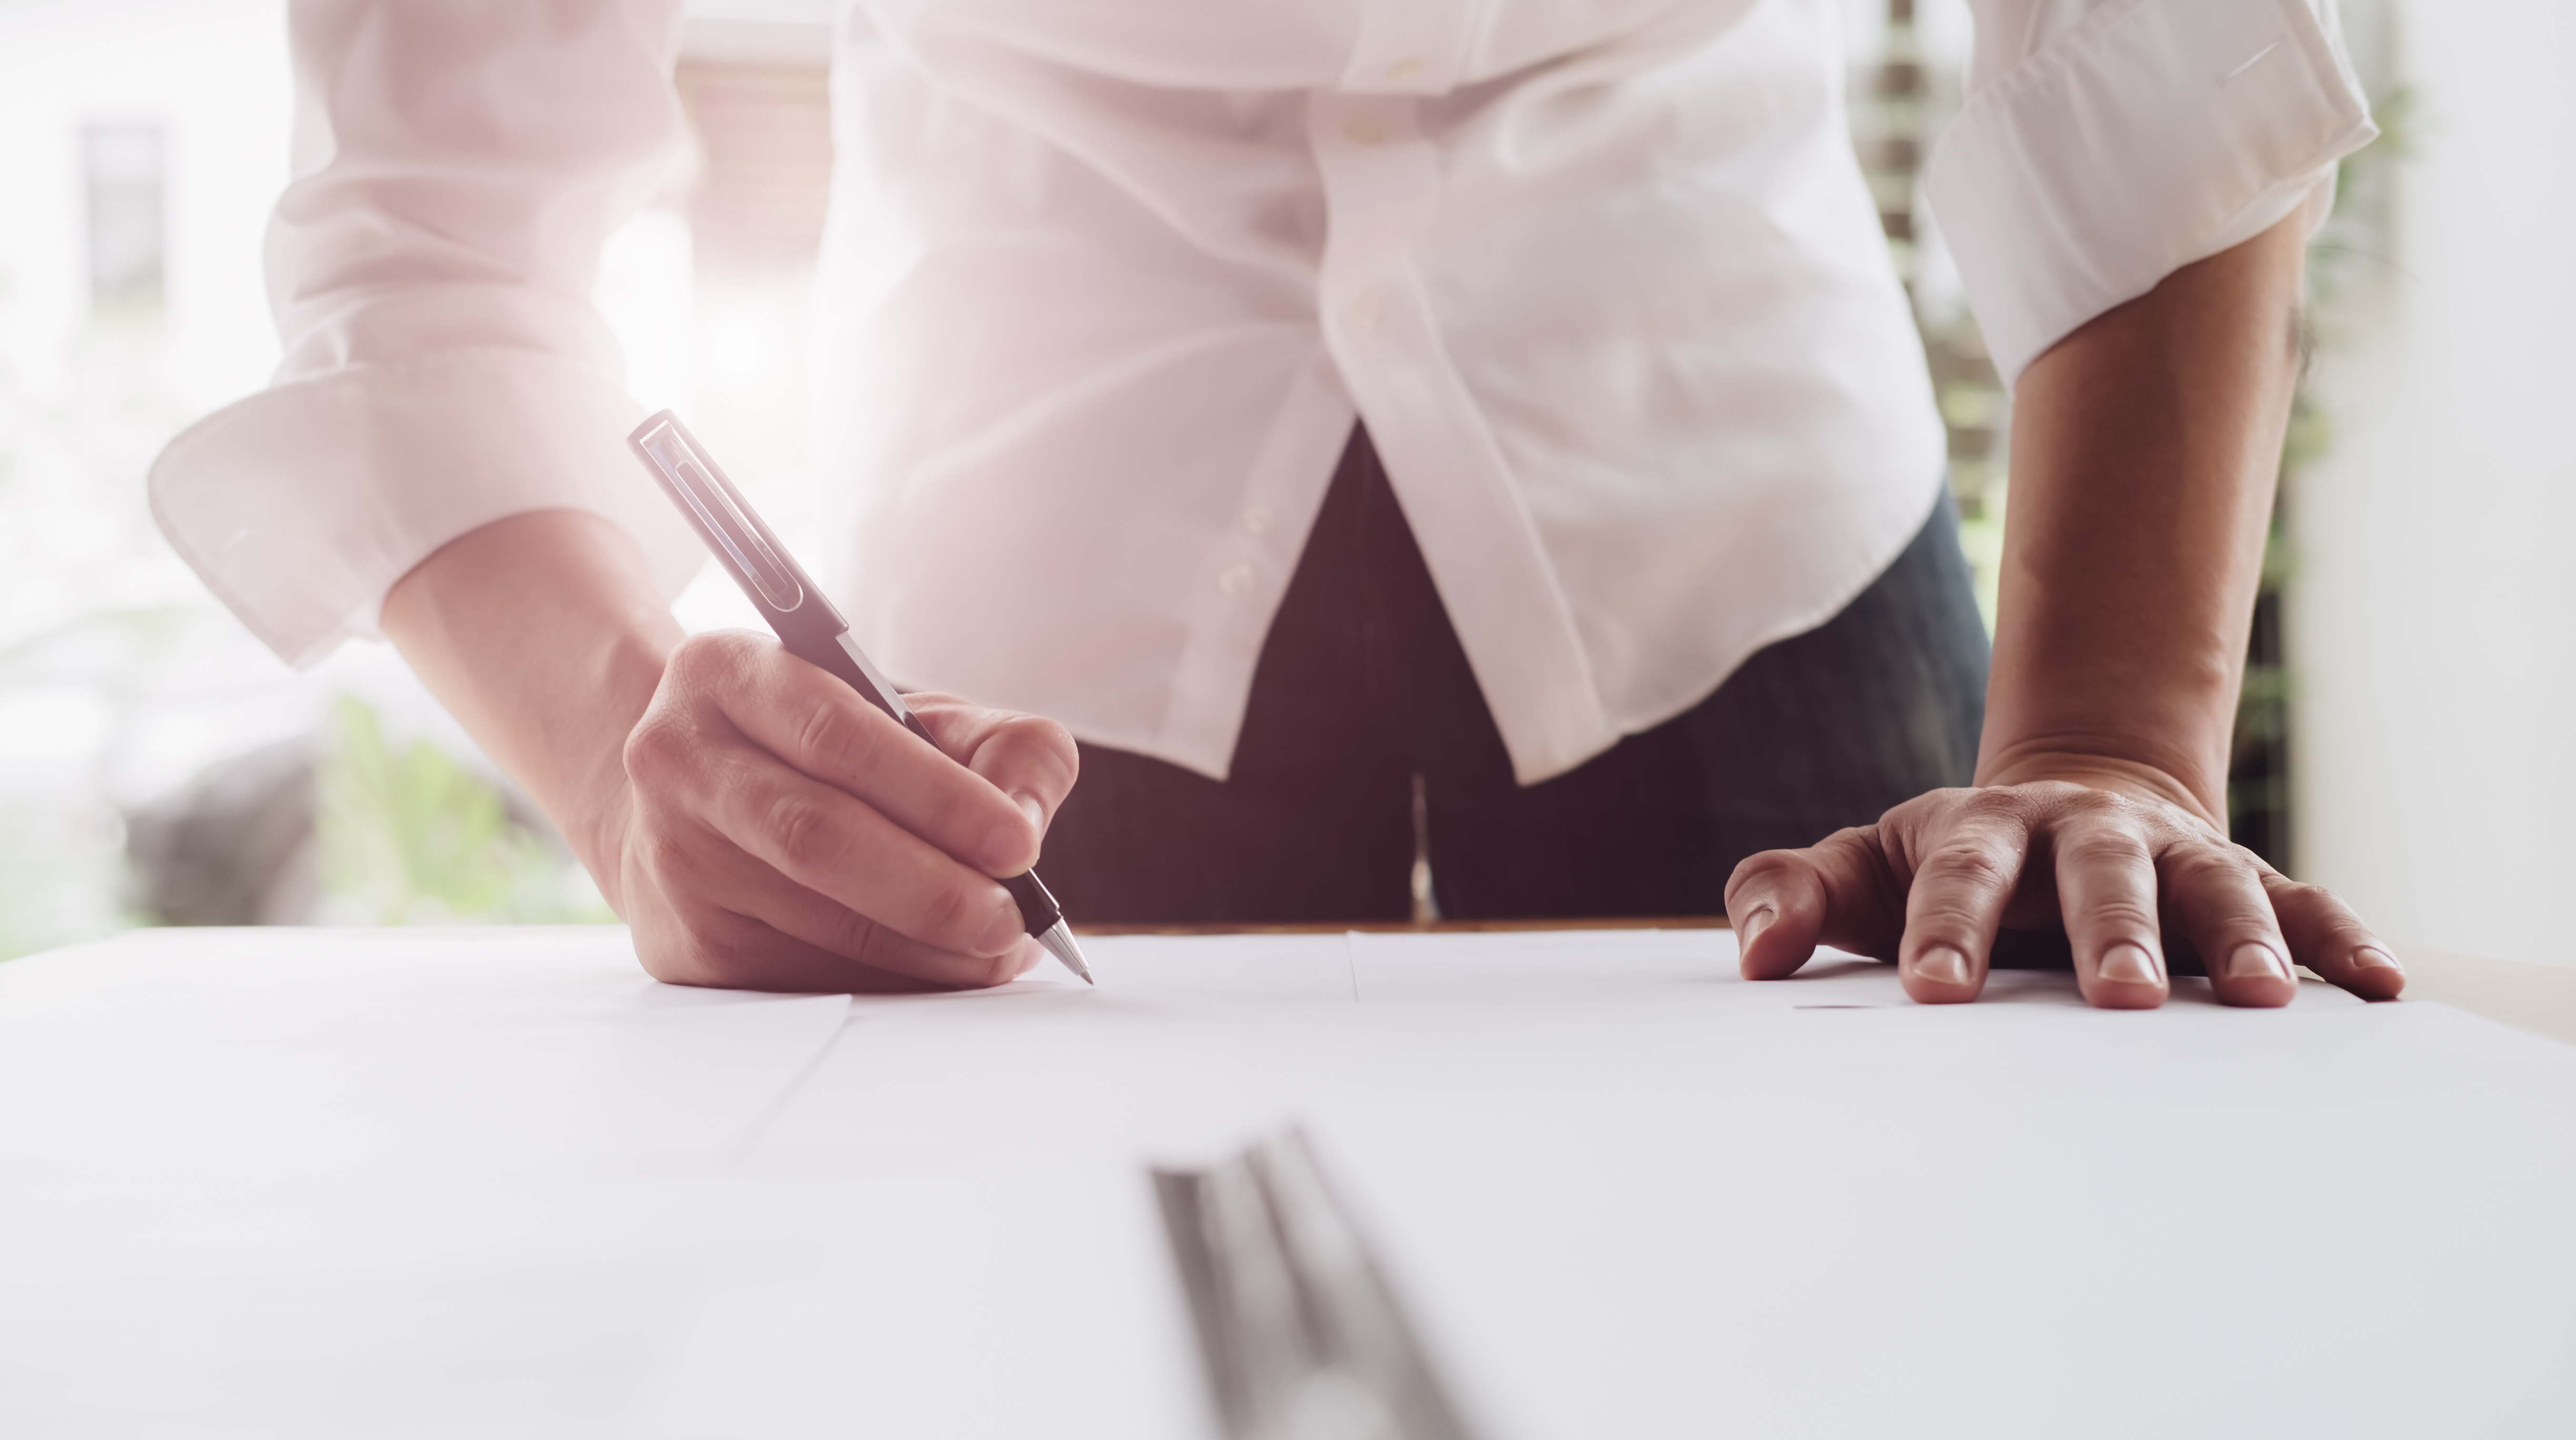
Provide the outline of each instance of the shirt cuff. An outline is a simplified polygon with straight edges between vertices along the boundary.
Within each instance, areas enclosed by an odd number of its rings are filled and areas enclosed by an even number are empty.
[[[2008,385],[2041,353],[2087,321],[2154,288],[2166,275],[2260,233],[2330,186],[2335,162],[2376,137],[2361,90],[2335,36],[2303,0],[2113,0],[1975,94],[1946,134],[1931,164],[1926,188],[1992,356]]]
[[[643,412],[623,391],[584,367],[528,350],[443,350],[400,362],[363,364],[278,386],[209,416],[174,439],[151,468],[148,487],[156,520],[173,547],[262,641],[299,668],[317,663],[346,638],[376,638],[382,603],[395,582],[450,540],[508,515],[546,509],[578,509],[607,518],[635,538],[664,597],[676,595],[706,557],[702,546],[623,444]]]

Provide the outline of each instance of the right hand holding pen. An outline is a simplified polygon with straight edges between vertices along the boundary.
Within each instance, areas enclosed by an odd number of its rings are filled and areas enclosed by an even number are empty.
[[[838,681],[761,635],[736,631],[693,636],[672,651],[657,691],[624,746],[627,801],[603,888],[630,926],[644,968],[664,982],[787,991],[885,990],[1002,984],[1044,958],[997,878],[1031,868],[1048,822],[1074,782],[1078,760],[1071,736],[1055,722],[929,694],[907,697],[944,756]]]

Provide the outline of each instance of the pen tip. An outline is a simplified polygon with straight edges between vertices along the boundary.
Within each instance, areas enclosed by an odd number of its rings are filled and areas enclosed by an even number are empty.
[[[1037,937],[1040,944],[1063,963],[1065,967],[1088,985],[1097,985],[1077,942],[1068,927],[1060,920]]]

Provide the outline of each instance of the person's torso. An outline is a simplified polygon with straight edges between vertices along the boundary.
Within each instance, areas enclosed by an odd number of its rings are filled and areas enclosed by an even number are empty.
[[[1827,618],[1912,537],[1937,486],[1942,446],[1916,339],[1847,138],[1830,0],[1522,6],[1457,44],[1365,20],[1351,37],[1292,0],[1196,7],[1025,0],[939,7],[862,2],[845,20],[835,85],[841,172],[827,248],[833,462],[852,472],[859,505],[853,619],[896,675],[1058,715],[1085,737],[1222,774],[1263,635],[1352,422],[1367,423],[1525,780],[1557,772],[1706,695],[1753,648]],[[1103,16],[1162,9],[1176,23],[1127,31]]]

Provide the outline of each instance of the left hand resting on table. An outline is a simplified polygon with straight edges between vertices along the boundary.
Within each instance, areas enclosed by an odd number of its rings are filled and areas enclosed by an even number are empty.
[[[2287,417],[2301,362],[2296,336],[2307,222],[2297,212],[2258,237],[2176,271],[2146,295],[2095,317],[2034,360],[2015,385],[2010,493],[1993,663],[1975,788],[1930,792],[1806,849],[1760,853],[1739,865],[1726,892],[1748,979],[1788,976],[1822,943],[1899,962],[1908,995],[1927,1003],[1975,999],[1999,928],[2065,927],[2084,994],[2097,1007],[2152,1008],[2169,994],[2160,920],[2202,955],[2220,1000],[2277,1007],[2296,994],[2291,961],[2368,998],[2394,997],[2404,980],[2393,956],[2334,895],[2291,881],[2225,837],[2225,792],[2236,702]]]
[[[2063,924],[2084,996],[2104,1008],[2147,1008],[2163,1004],[2169,990],[2160,914],[2204,957],[2215,994],[2232,1005],[2279,1006],[2294,998],[2293,961],[2366,998],[2393,998],[2405,982],[2392,953],[2332,893],[2287,878],[2152,787],[2091,775],[2084,783],[2050,780],[1935,791],[1893,808],[1874,825],[1846,829],[1807,849],[1764,852],[1744,860],[1729,882],[1726,899],[1749,979],[1777,979],[1797,971],[1819,943],[1898,962],[1907,995],[1926,1004],[1974,1000],[1981,991],[1998,928],[2037,929]]]

